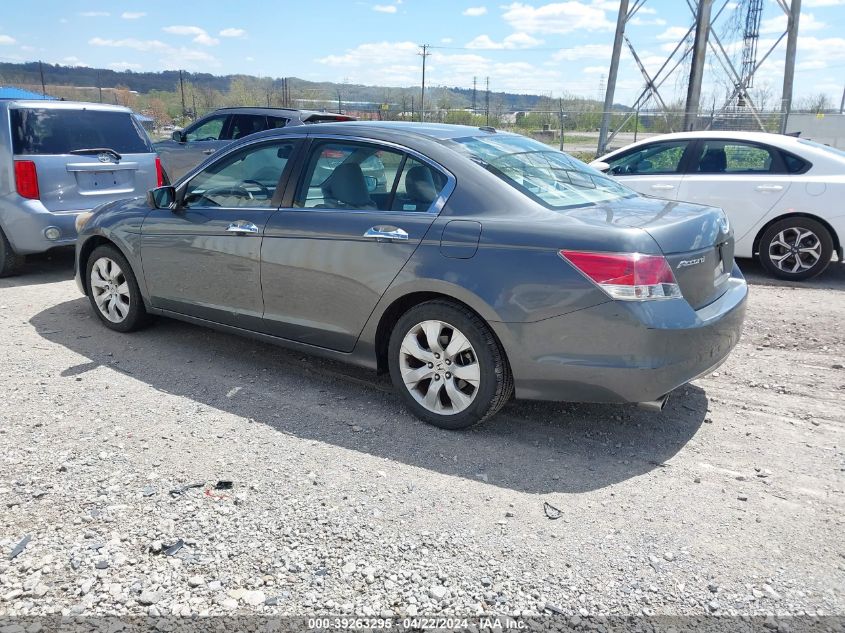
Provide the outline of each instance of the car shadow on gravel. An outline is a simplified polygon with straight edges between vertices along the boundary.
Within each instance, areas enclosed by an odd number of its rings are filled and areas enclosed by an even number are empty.
[[[72,279],[74,272],[74,249],[70,247],[62,247],[40,254],[27,256],[23,267],[19,273],[11,277],[0,278],[0,289],[7,287],[17,287],[37,285],[57,282]]]
[[[103,382],[102,367],[111,368],[162,392],[181,396],[208,407],[199,419],[215,419],[215,409],[266,424],[284,434],[322,442],[452,476],[531,493],[575,493],[603,488],[657,469],[672,469],[671,459],[696,433],[707,414],[708,403],[704,390],[692,385],[676,390],[663,413],[653,413],[631,406],[512,401],[492,420],[467,432],[447,432],[424,424],[408,413],[386,377],[358,368],[169,319],[158,319],[150,328],[127,336],[104,329],[92,312],[85,297],[55,305],[35,315],[30,322],[44,339],[69,349],[87,359],[58,373],[56,380],[89,381],[94,389]]]
[[[845,265],[834,260],[823,273],[809,280],[797,282],[784,280],[776,278],[766,271],[756,259],[743,258],[736,261],[750,285],[771,286],[789,288],[802,288],[825,289],[845,290]]]

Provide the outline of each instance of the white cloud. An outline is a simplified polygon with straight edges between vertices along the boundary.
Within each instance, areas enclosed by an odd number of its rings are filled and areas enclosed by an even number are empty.
[[[440,39],[440,43],[445,44],[449,44],[453,42],[452,38],[448,37],[445,37]]]
[[[762,21],[760,31],[761,34],[779,34],[784,32],[787,27],[787,17],[784,13],[777,16]],[[827,28],[827,24],[816,19],[814,15],[809,13],[802,13],[799,20],[799,32],[804,32],[820,30]]]
[[[845,5],[845,0],[804,0],[801,8],[831,7]]]
[[[678,41],[686,36],[689,30],[689,27],[679,26],[673,26],[668,28],[662,33],[656,36],[656,39],[661,40],[673,40]]]
[[[476,17],[481,16],[487,13],[487,6],[480,6],[478,7],[470,7],[466,9],[461,14],[465,16]]]
[[[88,65],[76,56],[68,56],[61,59],[61,63],[65,65],[72,66],[86,66]]]
[[[609,62],[612,52],[612,46],[601,44],[588,44],[575,48],[563,49],[553,54],[552,60],[556,62],[567,61],[571,61],[583,59],[595,59]]]
[[[631,19],[628,23],[637,26],[663,26],[667,24],[666,20],[660,18],[644,19],[637,15]]]
[[[587,66],[582,69],[582,72],[586,74],[591,74],[606,75],[609,69],[605,66]]]
[[[520,49],[533,47],[543,43],[543,41],[535,38],[525,33],[515,33],[506,37],[500,42],[496,42],[486,35],[480,35],[475,38],[466,44],[466,48],[475,49]]]
[[[515,31],[530,33],[545,33],[566,34],[576,31],[615,30],[615,23],[610,21],[606,17],[604,9],[591,6],[575,0],[570,0],[565,2],[550,3],[536,8],[532,6],[518,2],[502,7],[506,10],[502,17]]]
[[[110,39],[96,37],[89,39],[88,44],[94,46],[116,48],[126,48],[146,53],[153,52],[162,55],[160,62],[164,68],[195,67],[220,66],[219,61],[212,55],[204,51],[182,47],[174,47],[158,40],[142,40],[134,38],[116,39]]]
[[[12,45],[16,43],[16,39],[8,35],[2,34],[0,34],[0,45]]]
[[[147,15],[146,12],[124,12],[120,15],[122,19],[133,20],[141,18]]]
[[[178,25],[165,27],[162,30],[167,33],[177,35],[184,35],[193,36],[192,42],[207,46],[211,46],[219,44],[219,40],[210,36],[204,29],[196,26],[189,26]]]
[[[120,62],[114,62],[107,64],[111,68],[119,71],[132,70],[137,70],[142,68],[141,64],[122,61]]]
[[[110,12],[100,11],[85,11],[78,14],[82,17],[106,17],[110,16]]]
[[[380,5],[376,4],[378,5],[373,5],[372,9],[378,12],[394,14],[397,12],[397,7],[394,5]]]
[[[223,37],[235,38],[242,37],[246,36],[246,31],[241,28],[227,28],[220,31],[219,35]]]

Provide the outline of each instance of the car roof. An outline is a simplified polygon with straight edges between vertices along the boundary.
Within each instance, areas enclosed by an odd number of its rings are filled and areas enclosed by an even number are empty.
[[[667,133],[649,137],[606,153],[605,156],[617,153],[621,151],[659,141],[710,139],[732,140],[764,143],[784,148],[796,147],[800,139],[795,136],[776,133],[743,131],[709,131],[696,131]]]
[[[259,133],[251,136],[293,133],[311,133],[349,135],[364,134],[373,134],[376,138],[403,137],[412,136],[418,138],[439,141],[460,138],[499,134],[513,136],[510,132],[498,132],[493,128],[484,128],[462,125],[397,121],[345,121],[343,122],[328,122],[320,123],[316,129],[310,125],[306,131],[299,127],[286,127]]]
[[[2,102],[10,108],[27,108],[50,109],[67,109],[78,110],[82,109],[98,111],[125,112],[130,114],[132,109],[118,105],[76,101],[46,100],[37,100],[15,99]]]
[[[216,109],[207,113],[206,116],[222,113],[251,114],[265,115],[268,114],[280,114],[288,116],[321,115],[324,116],[341,116],[345,117],[349,115],[340,114],[333,112],[277,107],[255,106],[229,106]]]

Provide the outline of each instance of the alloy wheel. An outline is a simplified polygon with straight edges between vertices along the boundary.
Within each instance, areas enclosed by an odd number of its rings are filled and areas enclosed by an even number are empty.
[[[786,273],[793,274],[804,272],[817,265],[822,255],[822,243],[818,236],[812,231],[805,228],[791,227],[778,232],[769,245],[769,256],[772,262],[777,268]]]
[[[478,392],[481,373],[477,356],[471,343],[461,331],[448,323],[438,320],[428,320],[419,323],[410,329],[403,339],[400,350],[399,368],[404,384],[416,401],[429,411],[442,415],[453,415],[463,411],[472,404]]]
[[[90,287],[96,306],[104,317],[112,323],[121,323],[128,315],[130,308],[130,295],[129,286],[124,273],[115,261],[106,257],[101,257],[94,262],[91,269],[90,282]]]

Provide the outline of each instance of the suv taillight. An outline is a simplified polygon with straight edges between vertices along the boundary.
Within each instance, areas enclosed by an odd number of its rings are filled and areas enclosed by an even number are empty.
[[[15,180],[16,188],[19,195],[24,198],[38,200],[40,196],[36,166],[33,161],[25,160],[14,161]]]
[[[594,282],[612,298],[622,300],[640,300],[674,298],[682,296],[681,290],[665,257],[658,255],[648,255],[637,253],[609,253],[560,250],[559,255]]]
[[[163,171],[160,157],[156,156],[155,160],[156,178],[156,186],[159,187],[163,186],[164,182]]]

